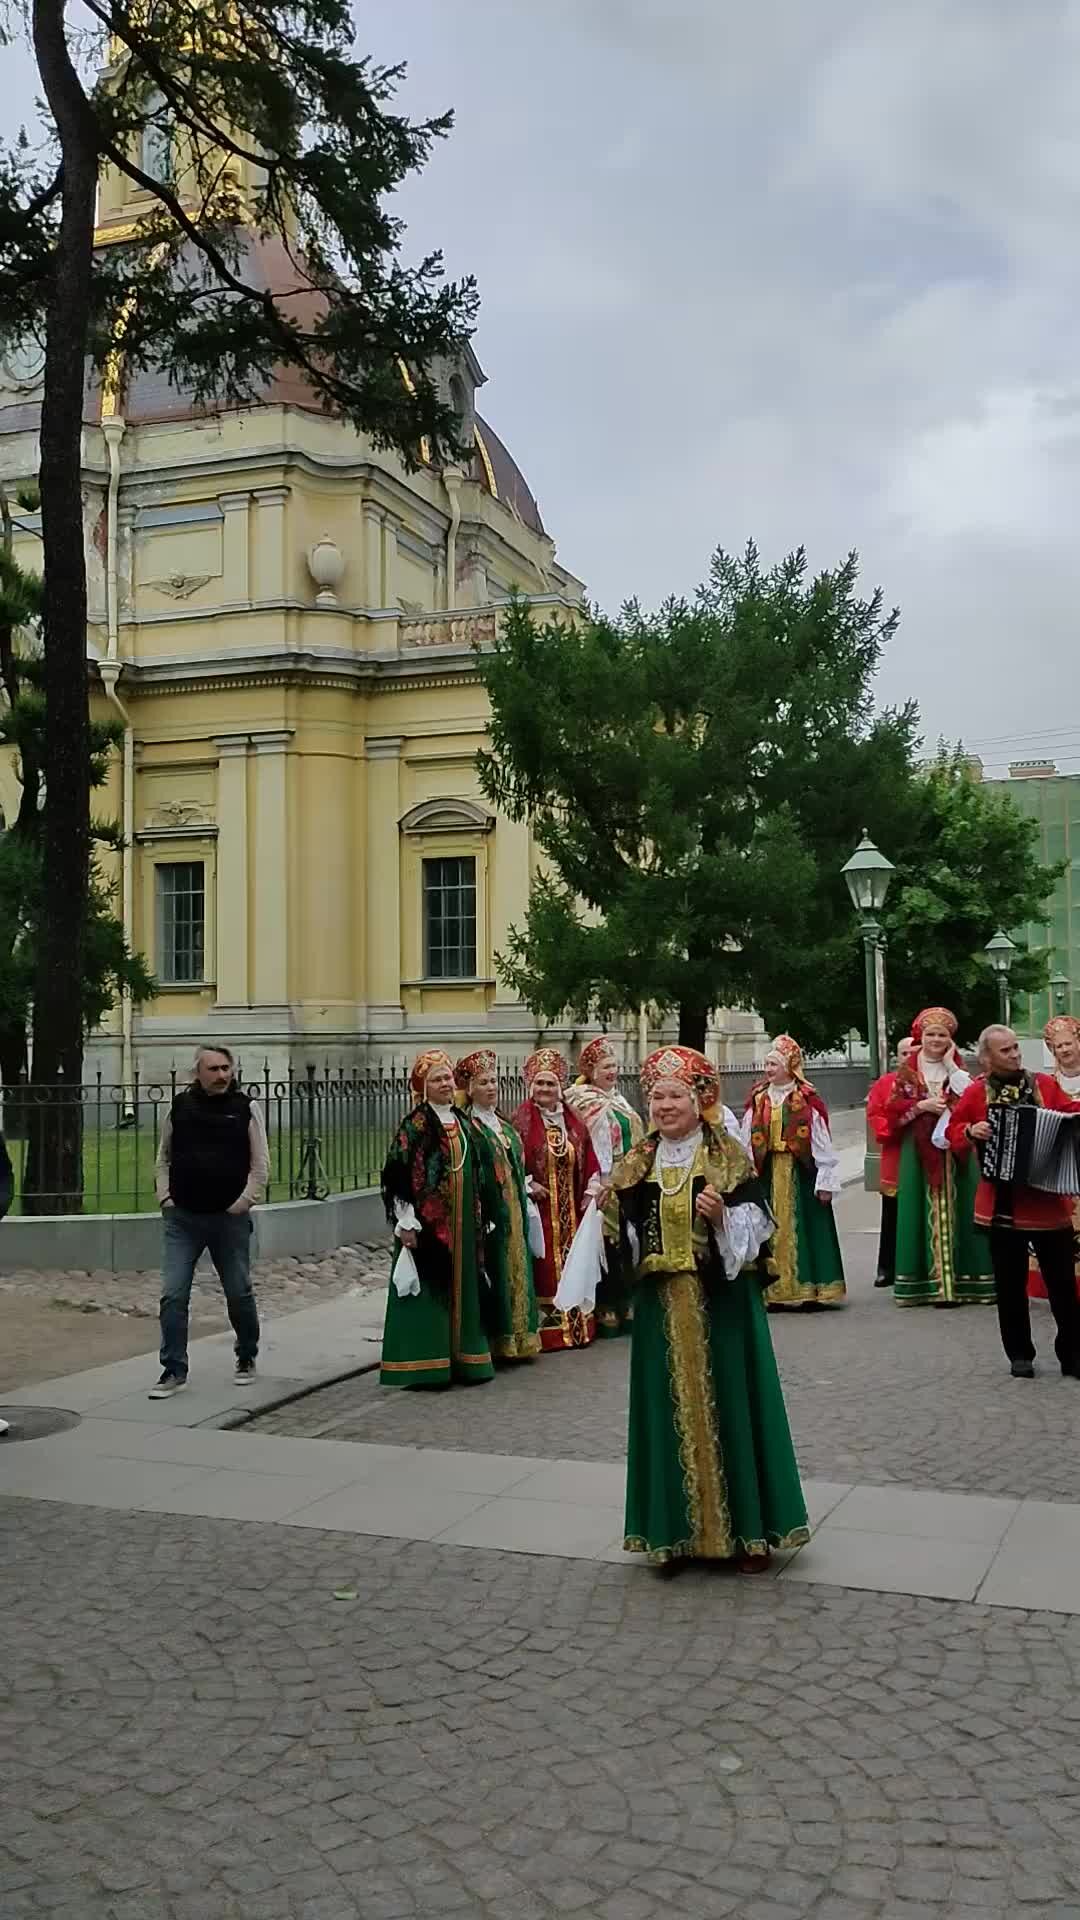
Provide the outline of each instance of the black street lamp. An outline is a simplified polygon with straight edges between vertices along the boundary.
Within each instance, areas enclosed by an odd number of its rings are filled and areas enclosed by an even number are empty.
[[[1018,949],[1004,931],[999,929],[987,944],[984,950],[997,979],[1000,1018],[1003,1024],[1009,1025],[1011,1018],[1009,987],[1009,976]]]
[[[864,945],[869,1052],[873,1077],[878,1077],[887,1070],[888,1058],[884,970],[885,937],[879,919],[895,868],[879,850],[865,831],[855,852],[842,869],[852,902],[859,915]]]

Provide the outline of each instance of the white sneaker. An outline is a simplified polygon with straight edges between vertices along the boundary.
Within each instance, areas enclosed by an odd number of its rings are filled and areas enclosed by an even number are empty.
[[[172,1397],[177,1393],[186,1389],[188,1382],[186,1376],[181,1378],[165,1370],[161,1375],[157,1383],[148,1393],[148,1400],[164,1400]]]

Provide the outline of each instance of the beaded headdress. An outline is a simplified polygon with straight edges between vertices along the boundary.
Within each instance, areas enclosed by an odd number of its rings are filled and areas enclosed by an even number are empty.
[[[426,1096],[427,1083],[432,1073],[440,1068],[445,1068],[453,1072],[453,1065],[448,1054],[443,1049],[427,1049],[417,1056],[410,1075],[411,1090],[423,1100]]]
[[[524,1075],[527,1089],[531,1087],[537,1076],[543,1073],[551,1073],[556,1076],[561,1087],[565,1087],[568,1077],[567,1064],[563,1056],[556,1048],[542,1047],[529,1056],[524,1063]]]

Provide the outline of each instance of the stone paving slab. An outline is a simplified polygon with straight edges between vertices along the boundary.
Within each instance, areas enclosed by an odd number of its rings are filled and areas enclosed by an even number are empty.
[[[691,1572],[672,1585],[604,1561],[547,1558],[178,1515],[124,1514],[0,1499],[0,1913],[17,1920],[404,1920],[456,1912],[468,1920],[668,1920],[731,1915],[737,1920],[1078,1920],[1080,1912],[1076,1699],[1080,1696],[1080,1622],[1042,1614]]]
[[[144,1425],[194,1426],[225,1421],[280,1404],[282,1397],[378,1363],[385,1302],[383,1293],[367,1291],[272,1321],[264,1328],[255,1383],[238,1388],[232,1378],[234,1356],[232,1332],[191,1342],[189,1387],[168,1402],[149,1402],[147,1395],[159,1372],[153,1359],[145,1355],[16,1390],[5,1396],[5,1405],[61,1406],[76,1412]]]
[[[609,1464],[278,1438],[248,1431],[178,1430],[90,1416],[72,1431],[2,1450],[0,1491],[12,1498],[271,1523],[369,1537],[394,1537],[537,1556],[607,1560],[621,1558],[623,1468]],[[806,1492],[814,1533],[810,1548],[774,1560],[774,1576],[794,1582],[1080,1613],[1080,1507],[808,1480]]]
[[[1004,1498],[1028,1496],[1070,1503],[1080,1498],[1080,1383],[1061,1379],[1052,1351],[1053,1322],[1045,1303],[1031,1305],[1040,1372],[1034,1382],[1012,1381],[1002,1356],[994,1308],[898,1310],[889,1293],[872,1288],[877,1239],[876,1198],[851,1189],[837,1203],[851,1298],[845,1309],[769,1316],[801,1467],[812,1478],[854,1484],[895,1485]],[[260,1420],[260,1430],[291,1435],[607,1462],[626,1457],[628,1342],[607,1340],[582,1351],[546,1355],[531,1366],[502,1371],[493,1385],[437,1396],[382,1389],[375,1374],[334,1387]]]

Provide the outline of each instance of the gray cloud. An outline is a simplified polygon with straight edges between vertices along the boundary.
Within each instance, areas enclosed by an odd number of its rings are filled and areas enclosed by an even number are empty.
[[[1071,0],[814,0],[758,0],[752,9],[709,0],[488,0],[400,0],[394,9],[358,12],[360,38],[381,58],[409,60],[405,105],[417,113],[455,107],[457,129],[403,199],[413,249],[442,244],[451,272],[476,271],[485,301],[477,347],[491,379],[485,407],[529,475],[564,558],[607,606],[634,592],[651,601],[695,585],[716,542],[737,547],[752,533],[768,556],[804,540],[816,565],[836,561],[852,544],[905,617],[880,681],[882,699],[919,698],[929,735],[966,733],[1000,763],[1021,738],[1056,728],[1063,764],[1080,765],[1080,731],[1060,711],[1073,677],[1080,557],[1072,523],[1080,475],[1080,392],[1076,316],[1080,306],[1080,7]],[[16,92],[11,53],[0,56],[8,125]]]

